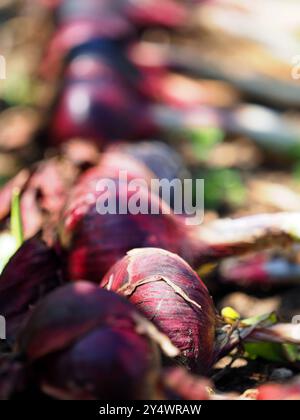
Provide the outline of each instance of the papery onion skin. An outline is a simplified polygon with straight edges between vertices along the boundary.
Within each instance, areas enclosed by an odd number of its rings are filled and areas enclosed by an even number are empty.
[[[206,287],[197,275],[184,260],[172,253],[159,249],[139,249],[130,252],[110,270],[101,282],[101,286],[125,296],[150,320],[166,335],[170,338],[173,343],[181,352],[182,361],[194,371],[205,373],[209,371],[214,359],[214,347],[216,320],[216,314],[212,300]]]
[[[153,398],[159,371],[159,354],[156,346],[146,333],[141,332],[142,318],[131,304],[114,293],[108,292],[86,282],[77,282],[58,289],[45,298],[37,307],[22,332],[17,343],[17,351],[22,355],[26,365],[31,367],[31,374],[44,392],[58,399],[146,399]]]

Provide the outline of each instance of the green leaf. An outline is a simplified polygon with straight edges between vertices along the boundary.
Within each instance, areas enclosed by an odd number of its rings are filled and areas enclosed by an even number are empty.
[[[1,274],[7,264],[12,256],[13,256],[18,248],[16,244],[15,238],[8,232],[3,232],[5,233],[0,234],[0,274]]]
[[[11,224],[11,232],[5,232],[0,234],[0,275],[11,258],[17,251],[20,248],[24,241],[23,228],[21,215],[20,200],[20,191],[17,189],[15,189],[12,194],[11,209],[11,218],[10,216]]]
[[[267,327],[276,324],[278,321],[276,313],[272,312],[264,315],[261,315],[242,320],[241,323],[242,321],[243,326],[254,326]]]
[[[266,343],[260,342],[262,343],[247,343],[244,345],[245,353],[245,357],[250,359],[254,359],[261,358],[268,361],[278,363],[287,363],[285,362],[294,363],[300,360],[300,355],[299,346],[290,344],[286,344]]]
[[[239,172],[233,169],[213,169],[211,168],[204,171],[200,171],[197,175],[198,178],[205,178],[205,203],[208,208],[218,208],[223,202],[233,207],[240,206],[245,202],[246,194],[246,189]]]
[[[207,158],[209,153],[217,144],[221,143],[224,139],[224,132],[218,128],[214,127],[203,127],[199,128],[187,129],[184,131],[184,135],[191,144],[194,152],[197,157],[202,160]]]
[[[15,239],[17,248],[18,248],[23,244],[24,240],[23,229],[21,212],[20,201],[20,190],[16,188],[13,192],[12,198],[11,211],[11,233],[12,235]]]
[[[246,353],[245,356],[250,359],[254,360],[258,358],[261,358],[271,362],[282,362],[287,361],[281,344],[267,343],[245,343],[244,348]]]

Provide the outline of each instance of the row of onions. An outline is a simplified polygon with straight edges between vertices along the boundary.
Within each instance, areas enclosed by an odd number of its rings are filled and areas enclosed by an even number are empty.
[[[126,169],[129,179],[141,178],[150,183],[152,178],[179,178],[188,173],[180,157],[168,145],[154,141],[137,141],[160,134],[167,124],[165,115],[158,118],[157,104],[153,90],[155,69],[139,68],[129,59],[131,48],[144,28],[162,26],[171,31],[183,24],[188,12],[182,4],[171,0],[151,1],[110,0],[94,1],[64,0],[50,2],[57,28],[42,66],[45,78],[62,80],[47,126],[47,143],[61,148],[59,156],[45,160],[20,173],[0,191],[0,218],[9,235],[19,238],[0,277],[0,311],[7,319],[7,338],[0,356],[0,395],[3,399],[44,394],[57,399],[221,399],[226,397],[212,391],[210,381],[192,375],[210,375],[214,363],[237,347],[249,342],[262,342],[300,344],[300,334],[295,325],[277,323],[272,316],[242,321],[227,313],[218,314],[208,290],[195,270],[204,263],[278,244],[284,246],[299,240],[297,229],[299,214],[293,213],[253,216],[235,220],[220,220],[195,227],[188,224],[185,217],[176,215],[158,195],[148,196],[149,203],[157,203],[159,214],[115,215],[98,213],[96,207],[98,197],[97,182],[103,178],[117,180],[121,171]],[[298,384],[275,389],[275,393],[300,396]],[[124,183],[117,189],[117,199],[128,201],[132,194]],[[91,143],[71,140],[78,137],[88,139],[105,149],[101,155]],[[274,389],[264,388],[258,392],[258,398],[264,399]],[[120,137],[137,142],[133,145],[119,142]],[[16,229],[8,231],[11,221]],[[164,103],[164,112],[170,104]]]

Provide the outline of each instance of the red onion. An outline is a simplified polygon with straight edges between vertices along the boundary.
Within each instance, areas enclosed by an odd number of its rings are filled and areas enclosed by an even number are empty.
[[[84,57],[72,62],[73,68],[81,65],[82,75],[67,78],[55,109],[54,115],[50,124],[50,136],[55,145],[74,137],[81,137],[95,140],[101,143],[104,140],[125,138],[130,139],[147,136],[153,132],[154,128],[148,113],[147,105],[134,91],[114,68],[104,61],[92,59],[92,63]],[[71,67],[68,71],[73,72]]]
[[[43,64],[43,73],[49,76],[57,73],[55,69],[57,65],[73,48],[82,44],[92,39],[111,39],[126,40],[134,34],[134,27],[145,26],[160,25],[170,27],[181,25],[185,21],[186,13],[184,6],[169,0],[161,0],[157,5],[155,1],[146,1],[140,0],[136,2],[131,0],[101,0],[101,2],[93,0],[87,0],[83,2],[79,0],[62,0],[57,10],[58,30],[52,40],[45,60]]]
[[[8,342],[13,342],[18,331],[31,312],[32,307],[45,295],[61,283],[60,272],[60,265],[57,255],[44,242],[37,238],[33,238],[25,242],[8,263],[0,277],[0,311],[1,315],[5,316],[7,324],[7,338]]]
[[[216,319],[216,314],[213,302],[206,287],[197,275],[184,260],[174,254],[160,249],[142,249],[131,251],[109,271],[102,281],[101,286],[124,295],[150,320],[165,334],[170,338],[173,343],[181,352],[182,362],[192,369],[203,373],[209,370],[214,360],[214,350]]]
[[[177,252],[176,241],[177,230],[175,217],[162,215],[145,216],[141,215],[132,216],[128,215],[105,215],[101,216],[97,213],[96,204],[99,194],[96,190],[97,181],[106,178],[117,180],[121,171],[126,171],[128,180],[143,179],[149,184],[155,176],[147,167],[127,154],[116,152],[104,153],[98,166],[87,171],[80,179],[77,185],[71,192],[66,210],[63,215],[60,233],[61,242],[66,250],[67,264],[69,277],[76,280],[85,279],[98,283],[107,270],[130,249],[143,246],[152,246],[163,247]],[[127,194],[126,183],[121,185],[117,194],[124,198]],[[161,212],[165,206],[156,195],[153,199],[158,203]],[[86,217],[91,221],[82,223]]]
[[[155,395],[159,371],[159,352],[155,341],[174,356],[177,352],[167,338],[163,336],[128,303],[116,294],[102,290],[91,284],[83,282],[79,282],[58,289],[45,298],[36,308],[21,334],[17,343],[17,350],[22,359],[32,381],[39,384],[42,390],[55,398],[64,399],[149,399]]]
[[[96,203],[100,193],[95,192],[95,183],[89,183],[84,180],[78,184],[71,195],[62,219],[60,234],[61,242],[65,250],[69,277],[75,280],[85,279],[98,283],[102,277],[114,263],[125,255],[128,250],[139,247],[161,247],[177,253],[186,245],[179,239],[185,237],[179,231],[181,226],[177,224],[177,219],[171,215],[113,215],[109,214],[101,215],[97,212]],[[117,192],[117,201],[129,199],[133,196],[133,192],[127,192],[127,184],[122,184]],[[161,212],[165,205],[159,200],[158,195],[150,198],[157,203]],[[148,198],[147,191],[142,191],[144,198]]]
[[[116,214],[99,214],[96,205],[103,192],[96,191],[97,179],[118,177],[119,171],[117,164],[108,174],[97,169],[81,179],[72,192],[62,218],[60,230],[60,240],[66,251],[67,264],[70,278],[77,280],[83,279],[98,282],[114,263],[121,258],[131,249],[145,247],[154,247],[166,249],[181,256],[194,267],[198,268],[202,263],[259,248],[273,246],[275,242],[283,245],[295,239],[294,230],[297,226],[299,215],[293,213],[251,216],[235,220],[224,220],[216,221],[206,225],[190,226],[187,218],[175,215],[166,203],[162,202],[156,194],[152,194],[145,188],[139,192],[148,205],[150,214]],[[116,191],[116,198],[113,190],[108,192],[108,198],[112,198],[116,203],[118,208],[120,201],[127,203],[134,196],[135,190],[128,191],[127,183],[122,183]],[[158,208],[158,214],[151,214],[151,204]],[[141,172],[137,178],[145,178],[145,172]],[[93,177],[93,183],[88,179]],[[129,167],[129,180],[131,171]]]
[[[236,323],[236,328],[232,328],[233,324],[224,312],[222,318],[217,316],[213,302],[205,286],[197,275],[186,262],[176,255],[164,250],[148,249],[132,250],[107,273],[100,285],[105,288],[116,292],[128,298],[150,320],[166,335],[181,352],[181,361],[194,371],[205,373],[209,371],[215,361],[227,354],[244,341],[252,342],[289,343],[300,345],[300,331],[298,325],[274,323],[273,317],[269,315],[263,316],[249,322],[245,321]]]

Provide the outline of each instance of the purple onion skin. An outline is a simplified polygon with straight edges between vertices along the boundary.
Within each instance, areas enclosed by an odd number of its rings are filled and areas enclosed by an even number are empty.
[[[216,314],[213,302],[206,287],[197,275],[184,260],[172,253],[158,249],[140,249],[131,251],[108,272],[101,283],[101,287],[117,292],[125,296],[150,320],[166,335],[170,338],[174,345],[181,351],[182,360],[191,370],[207,374],[214,360],[214,347],[216,320]]]
[[[33,306],[43,297],[48,293],[61,284],[60,267],[60,263],[58,258],[54,251],[47,246],[43,241],[35,237],[25,242],[8,263],[0,277],[0,311],[1,315],[5,316],[7,323],[7,332],[8,342],[13,342],[19,330],[30,314]]]
[[[29,321],[21,333],[17,345],[17,349],[23,356],[40,386],[47,394],[59,399],[147,399],[152,398],[156,386],[159,366],[159,355],[156,347],[148,337],[138,332],[138,325],[136,309],[128,302],[116,294],[102,290],[92,284],[83,282],[77,282],[58,289],[45,298],[36,308]]]

